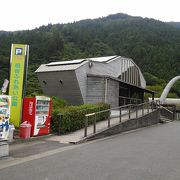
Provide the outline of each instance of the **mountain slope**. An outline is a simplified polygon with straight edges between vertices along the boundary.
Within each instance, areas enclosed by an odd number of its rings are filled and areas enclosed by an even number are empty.
[[[167,24],[171,25],[177,28],[180,28],[180,22],[168,22]]]
[[[4,78],[7,77],[8,63],[10,52],[10,47],[11,43],[24,43],[30,45],[30,57],[29,64],[30,62],[29,81],[28,87],[30,93],[36,87],[37,81],[33,72],[40,64],[51,61],[75,59],[87,57],[91,57],[113,55],[115,54],[133,58],[138,65],[139,65],[143,72],[148,72],[162,79],[167,80],[179,74],[180,72],[180,29],[174,27],[165,23],[152,19],[129,16],[125,14],[114,14],[106,17],[95,19],[88,19],[72,23],[43,26],[30,31],[4,32],[0,32],[0,70],[1,68],[0,79],[1,83]]]

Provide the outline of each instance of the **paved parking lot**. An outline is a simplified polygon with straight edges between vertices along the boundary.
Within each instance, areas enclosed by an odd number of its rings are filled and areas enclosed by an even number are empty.
[[[30,158],[18,158],[14,164],[1,168],[3,164],[0,164],[0,168],[1,180],[9,179],[13,177],[14,180],[37,180],[57,180],[61,179],[72,180],[107,180],[111,179],[116,180],[179,180],[180,174],[180,122],[176,121],[170,123],[157,125],[122,134],[120,134],[106,138],[82,144],[58,148],[57,150],[44,154],[40,153]],[[43,143],[37,143],[35,146],[43,146]]]

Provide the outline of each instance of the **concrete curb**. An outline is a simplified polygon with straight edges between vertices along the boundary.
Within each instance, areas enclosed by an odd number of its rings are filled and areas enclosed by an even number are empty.
[[[39,140],[47,139],[48,138],[54,136],[54,134],[49,134],[47,135],[39,136],[27,138],[28,139],[18,138],[14,138],[12,142],[8,142],[9,145],[17,144],[31,142]]]

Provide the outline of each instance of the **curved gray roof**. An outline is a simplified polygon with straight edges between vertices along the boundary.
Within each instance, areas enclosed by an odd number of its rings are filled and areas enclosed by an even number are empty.
[[[46,64],[42,64],[36,71],[36,73],[46,72],[67,71],[71,70],[75,70],[79,71],[78,69],[82,70],[82,68],[86,68],[86,74],[87,74],[108,75],[116,78],[120,78],[121,80],[144,88],[146,87],[146,83],[144,78],[139,67],[136,65],[132,59],[123,57],[115,55],[113,56],[100,57],[90,58],[79,59],[68,61],[53,62]]]
[[[46,64],[42,64],[36,71],[36,72],[57,71],[70,70],[74,70],[78,68],[84,64],[90,61],[94,62],[107,63],[107,62],[112,60],[116,58],[117,57],[119,56],[108,56],[106,57],[101,57],[91,58],[79,59],[67,61],[53,62]]]

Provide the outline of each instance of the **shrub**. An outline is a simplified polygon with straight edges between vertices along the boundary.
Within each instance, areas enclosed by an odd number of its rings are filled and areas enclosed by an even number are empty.
[[[54,96],[51,97],[52,101],[52,109],[55,110],[59,108],[65,107],[66,105],[66,101],[64,99],[60,99]]]
[[[78,106],[66,106],[63,108],[57,108],[53,109],[52,119],[51,128],[52,132],[58,132],[58,122],[59,114],[63,115],[62,116],[61,123],[61,128],[60,126],[61,131],[60,133],[62,134],[75,131],[84,127],[85,116],[86,114],[100,111],[105,110],[110,108],[110,107],[108,104],[100,103],[97,104],[86,104]],[[101,121],[108,118],[109,114],[109,112],[104,112],[106,113],[102,113],[96,116],[96,122]],[[92,124],[93,122],[93,118],[90,118],[88,122],[88,124]]]

